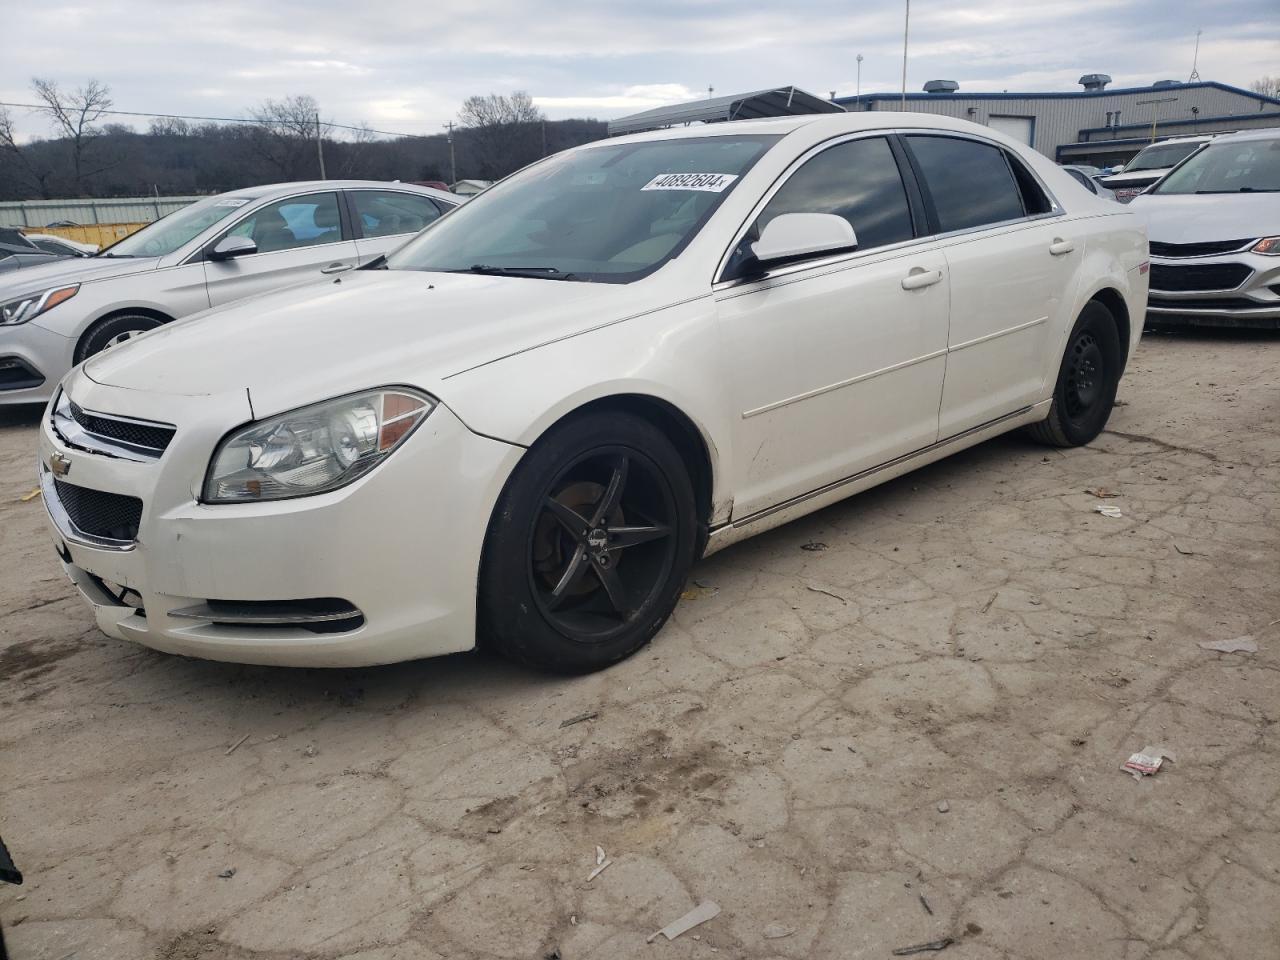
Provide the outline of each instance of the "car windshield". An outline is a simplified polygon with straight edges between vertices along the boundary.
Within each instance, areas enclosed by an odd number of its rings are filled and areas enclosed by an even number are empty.
[[[1280,138],[1214,143],[1171,173],[1153,192],[1160,194],[1182,195],[1189,194],[1217,194],[1280,191]]]
[[[1125,168],[1125,173],[1147,170],[1170,168],[1193,153],[1202,146],[1202,142],[1186,142],[1154,145],[1143,149]]]
[[[117,242],[98,255],[105,257],[158,257],[173,253],[213,225],[227,218],[252,201],[252,198],[222,196],[204,199],[191,204],[148,225]]]
[[[683,249],[745,173],[779,137],[768,135],[726,135],[597,145],[547,159],[487,191],[450,213],[388,258],[388,269],[502,274],[543,278],[623,283],[643,277],[673,258]]]

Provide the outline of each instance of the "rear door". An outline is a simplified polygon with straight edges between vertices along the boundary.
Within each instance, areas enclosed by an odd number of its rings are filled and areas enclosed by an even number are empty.
[[[732,455],[735,521],[935,442],[945,360],[948,309],[945,259],[931,240],[920,238],[924,225],[912,182],[904,182],[898,157],[887,136],[861,136],[817,148],[799,162],[764,205],[736,249],[715,292],[736,421]],[[830,213],[848,218],[859,240],[856,251],[773,268],[765,276],[735,279],[734,265],[771,217],[796,212]]]
[[[447,212],[448,205],[421,194],[391,190],[356,189],[346,191],[356,238],[355,242],[360,263],[366,263],[392,250]]]
[[[211,242],[207,250],[228,236],[246,236],[254,240],[258,248],[256,253],[223,261],[205,260],[204,267],[210,305],[215,306],[349,269],[356,265],[358,256],[355,244],[345,226],[338,192],[324,191],[278,200],[258,208],[241,219]]]
[[[903,137],[924,192],[929,216],[950,271],[950,330],[939,429],[943,439],[1031,405],[1048,395],[1049,359],[1061,337],[1065,296],[1083,252],[1070,223],[1020,160],[996,144],[963,136],[912,134]]]

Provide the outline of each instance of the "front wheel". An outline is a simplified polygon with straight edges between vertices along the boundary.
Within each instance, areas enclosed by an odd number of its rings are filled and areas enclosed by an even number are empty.
[[[1038,441],[1058,447],[1080,446],[1089,443],[1102,431],[1112,411],[1124,361],[1123,353],[1116,324],[1111,312],[1099,302],[1093,300],[1085,306],[1070,334],[1055,386],[1049,415],[1045,420],[1027,428],[1029,434]]]
[[[530,450],[511,477],[494,513],[486,539],[479,588],[480,638],[513,659],[555,672],[578,673],[599,669],[633,654],[656,634],[673,610],[693,562],[697,529],[695,501],[689,474],[678,452],[662,432],[645,420],[625,413],[589,413],[556,427]]]
[[[77,364],[103,351],[119,345],[162,324],[154,317],[142,315],[120,315],[100,321],[90,329],[81,339],[75,352],[75,360]]]

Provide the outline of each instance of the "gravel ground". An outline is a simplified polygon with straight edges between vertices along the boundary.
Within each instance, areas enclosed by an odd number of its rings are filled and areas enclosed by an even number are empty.
[[[29,881],[0,891],[0,913],[14,958],[361,958],[888,958],[892,949],[953,937],[944,960],[1280,958],[1280,338],[1182,335],[1147,338],[1133,361],[1108,432],[1086,450],[1047,451],[1014,438],[994,441],[702,562],[671,624],[633,660],[591,678],[546,678],[474,654],[371,670],[329,672],[247,668],[174,658],[103,638],[59,569],[31,492],[36,412],[0,413],[0,829]],[[708,898],[723,912],[672,942],[645,937]],[[1147,743],[1175,754],[1157,775],[1135,782],[1119,765]],[[1212,653],[1197,643],[1254,635],[1258,653]],[[1101,486],[1122,517],[1093,513]],[[599,844],[612,863],[591,881]]]

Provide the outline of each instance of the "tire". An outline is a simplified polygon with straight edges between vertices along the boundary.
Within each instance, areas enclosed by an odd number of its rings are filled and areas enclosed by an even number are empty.
[[[480,643],[526,665],[558,673],[582,673],[601,669],[633,654],[655,636],[673,611],[693,563],[698,531],[695,499],[687,468],[673,444],[650,422],[630,414],[604,411],[586,414],[559,425],[537,442],[517,467],[497,503],[486,537],[477,594]]]
[[[161,325],[161,321],[153,317],[145,315],[123,314],[101,320],[89,329],[80,339],[75,354],[75,360],[77,364],[136,335],[153,329]]]
[[[1085,306],[1071,331],[1055,385],[1049,415],[1044,421],[1029,426],[1026,431],[1032,438],[1042,443],[1058,447],[1080,446],[1089,443],[1101,433],[1111,413],[1124,363],[1124,357],[1115,320],[1110,311],[1098,301],[1091,301]]]

